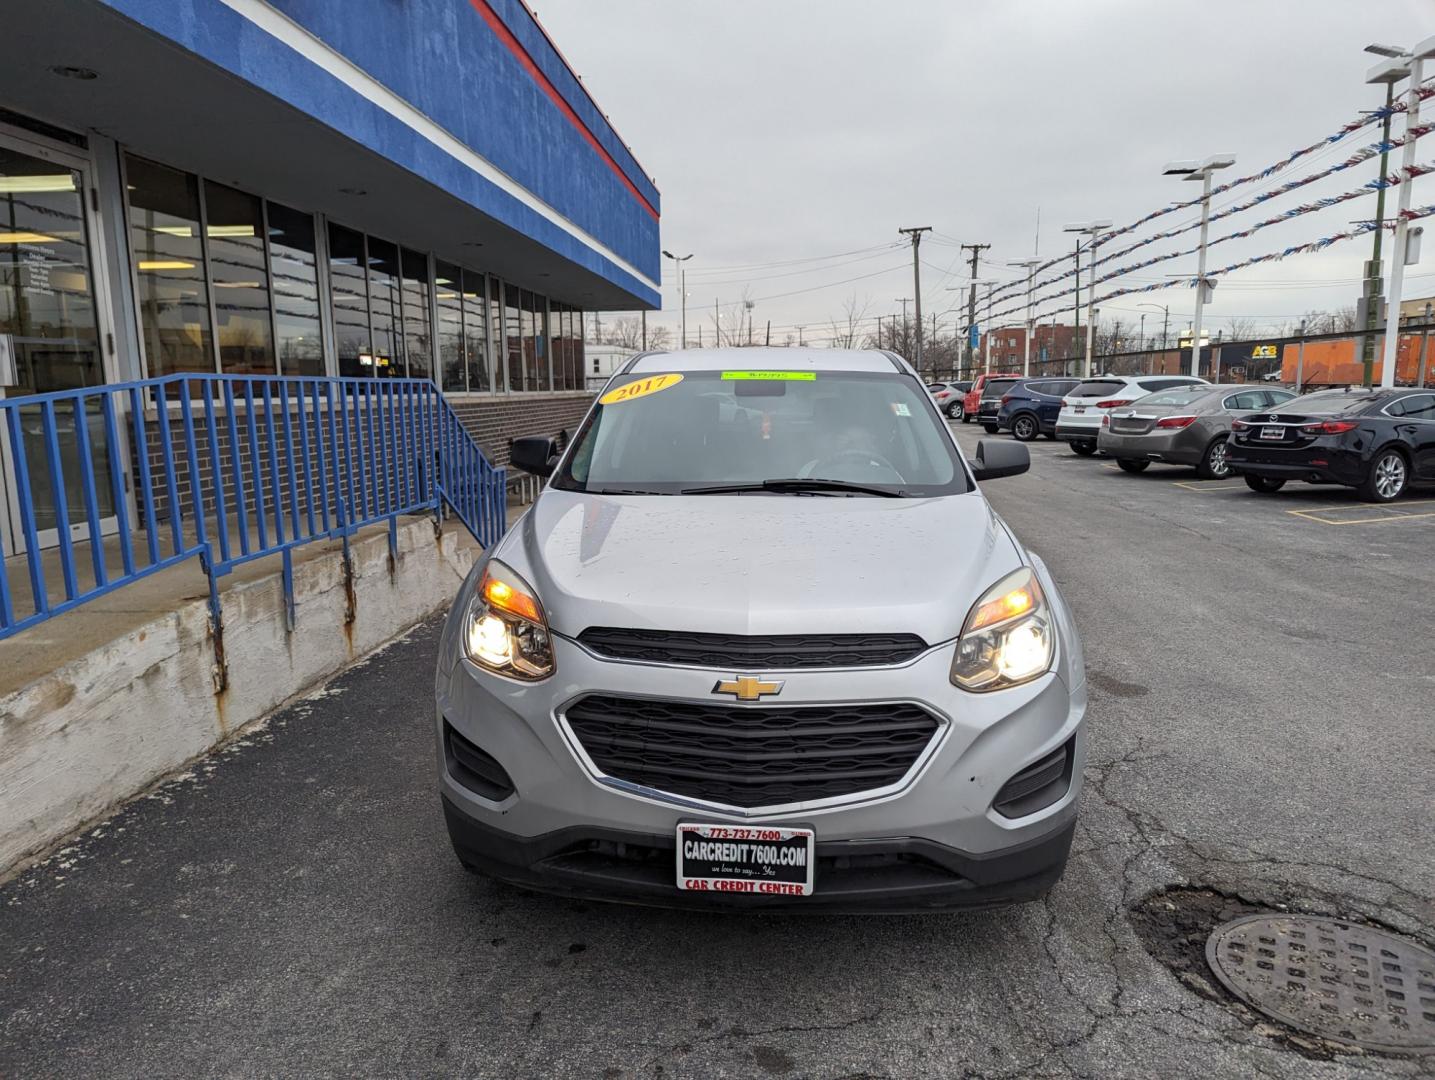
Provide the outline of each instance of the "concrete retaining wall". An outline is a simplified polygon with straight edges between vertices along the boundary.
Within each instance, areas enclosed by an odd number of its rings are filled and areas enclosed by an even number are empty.
[[[386,536],[379,532],[353,542],[355,619],[346,624],[347,596],[341,555],[336,551],[295,563],[296,630],[287,633],[277,561],[274,574],[224,590],[222,599],[228,688],[215,693],[215,656],[204,599],[185,599],[172,611],[0,698],[0,874],[137,793],[158,778],[206,751],[448,604],[479,552],[463,534],[448,530],[436,538],[431,520],[415,519],[399,528],[399,559],[391,576]]]

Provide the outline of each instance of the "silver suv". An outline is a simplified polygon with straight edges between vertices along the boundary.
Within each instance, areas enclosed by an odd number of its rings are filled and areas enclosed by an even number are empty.
[[[969,463],[910,366],[886,352],[746,348],[640,355],[613,377],[565,449],[547,437],[515,440],[513,464],[550,479],[540,496],[461,587],[442,634],[435,683],[439,782],[452,845],[467,868],[541,891],[670,906],[725,907],[784,905],[873,910],[918,910],[1037,899],[1061,877],[1073,834],[1084,755],[1085,674],[1073,619],[1043,562],[1023,547],[985,499],[977,483],[1028,470],[1025,445],[984,440]]]

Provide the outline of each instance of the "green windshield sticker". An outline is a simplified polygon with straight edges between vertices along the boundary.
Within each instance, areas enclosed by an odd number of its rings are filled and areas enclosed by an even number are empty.
[[[724,371],[720,377],[724,380],[762,380],[785,381],[815,381],[816,373],[811,371],[804,372],[782,371]]]

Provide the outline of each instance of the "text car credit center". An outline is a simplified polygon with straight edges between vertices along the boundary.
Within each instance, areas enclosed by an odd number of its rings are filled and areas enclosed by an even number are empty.
[[[469,868],[539,891],[667,906],[922,910],[1036,899],[1060,879],[1073,835],[1084,753],[1085,675],[1073,617],[1041,559],[1025,549],[985,499],[977,483],[1027,471],[1025,445],[985,440],[968,462],[924,387],[904,360],[880,351],[729,349],[640,355],[612,378],[566,448],[546,436],[515,440],[513,464],[549,479],[541,495],[464,581],[442,633],[436,676],[437,769],[447,826],[459,859]]]

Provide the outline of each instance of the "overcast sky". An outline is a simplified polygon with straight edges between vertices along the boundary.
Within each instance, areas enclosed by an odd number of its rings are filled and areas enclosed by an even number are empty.
[[[991,243],[980,275],[1003,279],[1020,273],[1005,264],[1033,254],[1039,207],[1041,256],[1071,249],[1068,223],[1109,217],[1120,226],[1200,190],[1160,173],[1167,160],[1231,152],[1238,163],[1219,180],[1255,172],[1383,102],[1383,89],[1363,83],[1376,58],[1361,52],[1370,41],[1409,46],[1435,33],[1435,0],[707,0],[537,0],[537,14],[662,192],[662,246],[694,257],[688,264],[688,335],[711,341],[714,300],[731,316],[745,294],[754,299],[758,332],[771,319],[775,343],[800,324],[821,340],[850,297],[871,317],[895,313],[913,292],[910,249],[896,246],[899,226],[933,226],[921,247],[924,315],[947,310],[966,294],[947,290],[967,277],[958,242]],[[1264,325],[1352,304],[1371,241],[1367,237],[1233,274],[1218,287],[1208,326],[1251,315]],[[1211,249],[1213,267],[1337,232],[1375,211],[1373,195]],[[1373,161],[1211,226],[1213,239],[1310,199],[1356,189],[1379,173]],[[1214,203],[1215,208],[1330,165],[1378,138],[1378,124]],[[1175,288],[1113,300],[1102,312],[1135,321],[1138,303],[1170,304],[1172,332],[1189,322],[1193,292]],[[1435,293],[1434,242],[1407,278],[1406,296]],[[1193,254],[1125,277],[1107,288],[1196,270]],[[679,293],[665,259],[663,312],[651,320],[675,326]],[[1195,233],[1145,248],[1125,261],[1194,246]],[[1414,205],[1435,201],[1435,183],[1426,177],[1413,186]],[[1191,218],[1189,210],[1148,226],[1130,241]],[[1435,136],[1416,158],[1435,161]],[[1148,308],[1148,335],[1162,317]],[[950,327],[960,314],[948,311],[938,319]]]

